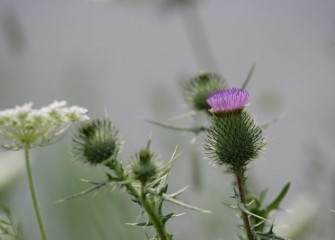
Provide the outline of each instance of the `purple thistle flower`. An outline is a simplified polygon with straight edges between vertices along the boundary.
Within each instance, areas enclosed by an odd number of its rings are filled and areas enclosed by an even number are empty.
[[[225,89],[213,92],[208,96],[206,101],[211,107],[210,111],[213,113],[218,113],[235,111],[238,110],[243,109],[246,104],[248,100],[249,94],[246,90],[236,88],[232,88],[230,89]]]

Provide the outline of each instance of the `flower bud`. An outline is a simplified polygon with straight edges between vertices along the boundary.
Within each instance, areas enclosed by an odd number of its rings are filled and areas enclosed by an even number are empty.
[[[156,175],[158,171],[158,167],[153,159],[152,160],[153,156],[148,149],[142,149],[136,157],[134,161],[132,162],[131,166],[131,170],[133,175],[136,180],[138,180],[144,184],[148,182],[153,179]]]
[[[223,78],[219,75],[214,73],[202,72],[195,77],[184,83],[184,97],[186,101],[192,109],[201,111],[204,110],[206,111],[210,108],[206,100],[209,94],[220,89],[224,88],[226,85]]]
[[[120,142],[117,131],[112,125],[110,119],[106,119],[102,120],[98,119],[82,125],[79,129],[77,134],[73,140],[73,151],[76,158],[81,160],[91,165],[104,164],[110,163],[111,161],[115,161],[120,150]]]
[[[211,118],[211,125],[207,133],[207,136],[205,148],[216,164],[221,165],[229,165],[235,170],[244,168],[252,159],[256,158],[265,145],[265,141],[262,134],[262,129],[256,124],[251,116],[244,107],[248,98],[248,94],[245,90],[237,89],[220,90],[212,94],[208,97],[207,101],[212,107],[211,111],[213,114]]]

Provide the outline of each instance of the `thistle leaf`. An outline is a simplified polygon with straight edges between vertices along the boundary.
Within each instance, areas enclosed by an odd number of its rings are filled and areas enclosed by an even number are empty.
[[[79,197],[87,194],[97,190],[102,187],[108,184],[109,182],[109,180],[99,183],[95,183],[95,186],[88,189],[82,191],[78,193],[72,195],[68,197],[60,199],[54,202],[57,203],[61,203],[65,201]]]
[[[285,240],[285,239],[278,236],[273,232],[273,226],[272,224],[268,232],[266,233],[262,233],[256,232],[257,238],[257,240]]]
[[[168,194],[169,197],[174,198],[178,196],[186,190],[187,190],[189,186],[187,186],[174,193]]]
[[[256,62],[254,62],[251,67],[244,82],[243,83],[241,88],[244,89],[246,88],[253,74],[254,70],[256,66]]]
[[[175,199],[176,198],[173,198],[166,194],[163,194],[163,199],[170,202],[180,206],[186,208],[196,211],[204,213],[212,213],[211,211],[199,208],[200,207],[197,207],[187,204]]]
[[[203,126],[196,126],[189,128],[185,127],[181,127],[172,125],[162,122],[146,119],[144,119],[145,121],[161,127],[165,128],[182,132],[192,132],[196,134],[198,134],[207,130],[207,128]]]
[[[279,205],[286,195],[290,187],[290,182],[288,182],[282,189],[277,197],[265,208],[265,212],[268,214],[270,211],[274,210],[279,209]]]
[[[150,221],[146,221],[146,222],[131,223],[125,223],[126,225],[135,226],[143,226],[141,227],[146,226],[152,226],[153,225]]]
[[[258,215],[251,212],[247,209],[246,210],[245,204],[242,203],[237,193],[235,188],[234,187],[235,198],[237,201],[238,208],[245,213],[256,218],[260,219],[264,221],[271,222],[271,221]]]

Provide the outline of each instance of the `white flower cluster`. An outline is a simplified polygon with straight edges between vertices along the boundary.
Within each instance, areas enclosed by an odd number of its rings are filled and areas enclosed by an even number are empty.
[[[32,109],[32,103],[28,103],[21,106],[15,106],[17,108],[0,111],[0,137],[9,142],[9,145],[2,145],[2,148],[7,149],[18,149],[22,148],[24,144],[29,144],[30,147],[49,144],[52,139],[57,136],[68,128],[72,122],[76,122],[88,120],[87,110],[78,106],[66,107],[67,103],[64,101],[55,101],[49,106],[38,109]]]

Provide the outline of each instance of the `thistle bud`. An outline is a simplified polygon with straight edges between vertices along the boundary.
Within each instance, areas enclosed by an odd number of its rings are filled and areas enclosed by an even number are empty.
[[[200,111],[204,110],[206,111],[210,108],[206,100],[209,94],[220,89],[224,88],[226,85],[223,79],[220,75],[214,73],[202,72],[195,77],[184,83],[184,97],[186,101],[192,109]]]
[[[245,90],[237,89],[228,89],[215,92],[208,97],[207,101],[211,107],[211,111],[213,114],[211,118],[211,125],[207,133],[207,136],[205,148],[216,164],[221,165],[228,165],[235,169],[243,169],[252,159],[256,158],[265,145],[265,141],[262,134],[262,130],[255,122],[245,108],[249,95]]]
[[[137,180],[144,184],[148,182],[155,177],[158,171],[158,167],[153,159],[152,160],[153,156],[148,149],[141,149],[139,153],[135,158],[131,165],[131,170],[134,177]]]
[[[110,119],[106,119],[102,120],[98,119],[82,125],[79,129],[77,134],[73,140],[73,151],[76,158],[81,160],[87,163],[92,165],[105,164],[105,165],[113,161],[115,161],[120,150],[120,141],[118,136],[118,132],[112,125]]]

